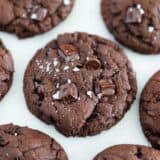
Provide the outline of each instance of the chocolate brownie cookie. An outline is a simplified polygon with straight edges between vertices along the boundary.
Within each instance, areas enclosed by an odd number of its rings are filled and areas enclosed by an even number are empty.
[[[160,152],[152,148],[144,146],[136,145],[118,145],[107,149],[102,152],[95,157],[94,160],[159,160],[160,158]]]
[[[30,129],[26,127],[21,127],[10,124],[6,125],[4,125],[0,126],[0,160],[67,160],[67,157],[65,152],[61,146],[53,139],[51,138],[47,135],[40,132],[39,131]]]
[[[160,0],[102,0],[102,6],[101,4],[103,18],[108,28],[113,34],[118,41],[136,51],[146,54],[155,54],[160,53],[160,4]]]
[[[24,90],[26,101],[31,112],[44,121],[49,124],[55,124],[59,131],[68,136],[84,136],[98,134],[98,133],[111,127],[121,119],[130,107],[135,97],[137,89],[135,75],[127,58],[119,47],[110,41],[93,35],[89,35],[85,33],[69,33],[67,34],[59,35],[57,39],[50,42],[47,46],[42,49],[40,49],[30,62],[26,71],[24,79]]]
[[[66,18],[71,11],[74,3],[74,0],[0,0],[0,30],[8,32],[15,33],[18,37],[22,38],[29,37],[46,32],[48,31],[61,22]]]
[[[145,134],[154,147],[160,149],[160,71],[158,71],[149,81],[146,85],[142,93],[140,103],[140,117],[142,126]]]
[[[7,93],[11,86],[12,82],[14,69],[12,57],[9,51],[6,49],[1,40],[0,41],[0,100],[2,100],[2,99]]]

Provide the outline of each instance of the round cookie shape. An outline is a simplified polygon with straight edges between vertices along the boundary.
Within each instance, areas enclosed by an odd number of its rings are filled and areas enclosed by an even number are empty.
[[[40,49],[30,62],[25,73],[24,80],[24,92],[27,104],[30,111],[42,120],[49,124],[55,124],[58,130],[67,136],[85,136],[97,134],[104,130],[108,129],[118,122],[124,115],[130,107],[136,95],[137,87],[136,78],[129,61],[122,51],[117,45],[110,41],[94,35],[89,35],[86,33],[67,33],[58,36],[56,40],[54,40],[42,49]]]
[[[114,146],[104,150],[104,151],[98,154],[94,159],[95,160],[151,160],[151,159],[155,160],[159,160],[160,158],[160,153],[159,151],[149,147],[138,145],[131,145],[124,144],[120,145]]]
[[[7,93],[11,86],[13,77],[14,69],[13,60],[11,55],[9,51],[6,49],[1,40],[0,41],[0,100],[2,100],[2,99]]]
[[[1,31],[10,32],[16,34],[19,38],[23,38],[30,37],[49,31],[61,22],[68,16],[72,9],[74,4],[74,0],[4,0],[6,1],[1,0],[0,3],[0,29]]]
[[[160,90],[159,92],[160,84],[160,71],[157,72],[157,73],[153,75],[146,85],[141,95],[140,106],[140,118],[143,130],[146,136],[151,143],[154,148],[160,149],[160,125],[159,127],[160,121]]]
[[[102,15],[107,26],[110,31],[120,43],[121,43],[138,52],[146,54],[156,54],[160,53],[160,16],[159,14],[160,0],[106,0],[102,0],[101,6],[102,14]]]
[[[0,128],[0,155],[1,159],[6,160],[66,160],[68,159],[66,154],[62,147],[53,139],[47,135],[39,131],[27,128],[28,127],[22,127],[16,126],[12,124],[9,124],[5,125],[1,125]]]

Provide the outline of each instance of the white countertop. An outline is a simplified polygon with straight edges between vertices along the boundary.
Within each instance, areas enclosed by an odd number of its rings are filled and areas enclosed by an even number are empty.
[[[40,121],[28,111],[24,98],[22,87],[23,87],[23,77],[25,69],[29,61],[38,49],[46,45],[52,39],[56,38],[57,34],[67,32],[82,31],[90,33],[99,35],[107,38],[113,40],[113,37],[106,29],[101,17],[100,10],[100,0],[76,0],[76,3],[72,13],[69,16],[66,21],[62,23],[54,29],[47,33],[36,37],[23,40],[19,40],[13,35],[5,33],[0,33],[0,38],[2,38],[4,42],[7,47],[12,53],[14,59],[15,65],[15,71],[13,84],[11,89],[3,100],[0,104],[0,124],[11,123],[17,124],[23,126],[28,126],[42,131],[48,134],[53,137],[63,146],[67,153],[70,160],[91,160],[97,153],[101,151],[107,147],[117,144],[126,143],[149,145],[147,141],[142,132],[139,120],[139,97],[143,87],[146,82],[150,76],[160,68],[160,55],[152,56],[147,56],[134,53],[130,50],[124,48],[126,53],[131,61],[135,70],[137,74],[138,85],[139,89],[138,90],[137,99],[133,105],[131,109],[119,123],[111,129],[103,132],[96,136],[84,138],[67,138],[57,132],[53,126],[49,126],[44,123]]]

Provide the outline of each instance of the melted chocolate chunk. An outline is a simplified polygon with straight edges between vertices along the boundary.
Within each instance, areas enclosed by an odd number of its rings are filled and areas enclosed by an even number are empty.
[[[70,99],[68,100],[72,99],[77,100],[78,96],[77,86],[76,88],[75,84],[71,83],[72,84],[67,83],[67,84],[62,85],[60,88],[59,98],[61,99],[65,98],[63,99]]]
[[[115,85],[112,83],[108,82],[104,80],[102,80],[98,83],[100,84],[102,96],[113,96],[115,93]]]
[[[101,66],[101,62],[95,57],[87,57],[87,60],[86,65],[88,68],[99,69]]]
[[[136,5],[136,7],[132,7],[128,8],[126,15],[126,17],[125,22],[128,23],[141,23],[142,22],[142,18],[144,13],[144,11],[141,7],[140,5]]]
[[[31,19],[39,21],[43,21],[47,16],[48,10],[45,8],[38,8],[37,10],[30,14],[32,15],[31,16],[30,15]]]

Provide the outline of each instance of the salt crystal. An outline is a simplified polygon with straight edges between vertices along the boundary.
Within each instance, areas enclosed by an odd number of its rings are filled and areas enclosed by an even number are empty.
[[[99,100],[100,99],[102,98],[102,94],[100,92],[98,95]]]
[[[129,12],[133,12],[133,8],[129,8]]]
[[[59,99],[60,92],[58,91],[53,95],[53,99],[56,99],[54,100]]]
[[[57,66],[58,64],[58,60],[56,58],[53,63],[54,66]]]
[[[14,136],[18,136],[18,133],[14,133]]]
[[[49,72],[50,71],[50,67],[51,63],[47,63],[46,67],[45,71],[46,69],[46,72]]]
[[[76,67],[72,70],[75,72],[77,72],[81,70],[77,67]]]
[[[154,27],[153,26],[149,26],[148,28],[148,32],[151,33],[154,31]]]
[[[70,84],[71,84],[71,80],[69,79],[66,81]]]
[[[89,58],[89,57],[87,57],[86,59],[88,62]]]
[[[57,82],[56,88],[59,88],[60,84],[58,83]]]
[[[64,0],[64,5],[68,5],[72,2],[70,0]]]
[[[31,14],[30,18],[34,20],[37,20],[38,16],[37,18],[37,14],[33,13],[34,14]]]
[[[57,67],[55,70],[56,72],[60,72],[60,71]]]
[[[91,91],[87,91],[87,95],[90,97],[94,96],[93,95],[93,92]]]
[[[143,15],[145,13],[141,5],[142,4],[137,4],[137,9],[139,9],[140,13]]]
[[[141,4],[137,4],[137,9],[141,9]]]
[[[69,68],[69,66],[65,66],[64,69],[64,70],[68,70]]]

